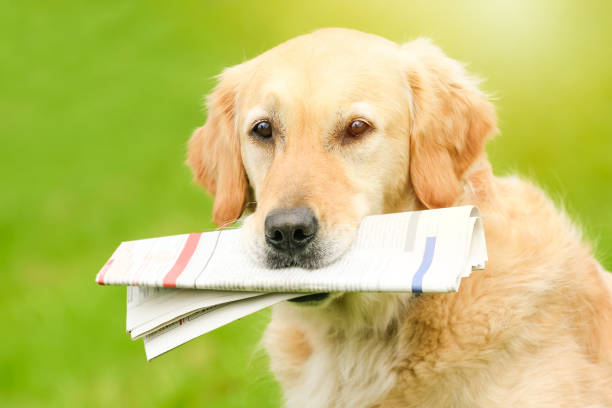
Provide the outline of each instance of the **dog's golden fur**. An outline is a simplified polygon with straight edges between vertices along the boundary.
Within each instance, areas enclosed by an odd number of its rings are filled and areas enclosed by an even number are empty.
[[[255,246],[260,245],[264,215],[274,208],[308,205],[322,224],[322,236],[329,247],[328,262],[343,252],[361,218],[366,214],[470,204],[478,206],[483,217],[490,260],[486,268],[463,280],[460,292],[449,294],[342,294],[318,306],[277,305],[264,338],[274,372],[283,387],[288,407],[612,407],[612,277],[600,267],[575,226],[538,188],[518,178],[495,178],[484,153],[484,143],[496,130],[494,108],[461,66],[424,39],[399,46],[381,38],[349,30],[330,29],[299,37],[239,66],[227,70],[209,101],[209,120],[193,134],[188,159],[197,179],[215,196],[214,220],[221,225],[241,216],[247,201],[256,200],[257,208],[244,225]],[[331,130],[352,117],[351,109],[373,121],[374,129],[362,139],[345,146]],[[272,109],[280,130],[272,144],[264,144],[247,135],[253,119]]]

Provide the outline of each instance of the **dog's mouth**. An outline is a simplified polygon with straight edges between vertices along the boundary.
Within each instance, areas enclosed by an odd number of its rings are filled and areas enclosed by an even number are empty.
[[[330,294],[331,293],[316,293],[295,298],[288,300],[291,302],[298,303],[306,305],[314,305],[319,303],[329,298]]]
[[[269,268],[278,269],[294,267],[298,267],[308,269],[316,269],[326,265],[325,252],[321,247],[318,241],[316,241],[303,250],[294,250],[282,252],[278,251],[273,248],[267,248],[265,256],[265,263]]]

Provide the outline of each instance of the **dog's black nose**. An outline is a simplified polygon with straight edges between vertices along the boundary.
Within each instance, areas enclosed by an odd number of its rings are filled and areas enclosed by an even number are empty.
[[[298,251],[304,248],[309,242],[313,240],[318,229],[318,222],[313,212],[309,208],[303,207],[288,209],[279,209],[271,211],[266,217],[264,226],[265,232],[265,237],[268,244],[280,251],[288,253]]]

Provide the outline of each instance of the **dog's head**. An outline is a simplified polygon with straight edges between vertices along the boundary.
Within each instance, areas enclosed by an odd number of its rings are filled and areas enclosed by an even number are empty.
[[[482,154],[485,141],[496,129],[494,109],[459,63],[447,57],[427,40],[417,40],[400,46],[377,36],[341,29],[325,29],[290,40],[249,61],[224,71],[217,87],[208,99],[208,119],[205,125],[195,131],[189,143],[188,161],[197,179],[215,198],[212,220],[219,225],[231,223],[241,216],[248,202],[257,203],[254,212],[244,221],[245,241],[252,255],[270,267],[302,266],[317,267],[333,261],[349,247],[362,217],[371,214],[452,206],[463,189],[462,177],[473,162]]]

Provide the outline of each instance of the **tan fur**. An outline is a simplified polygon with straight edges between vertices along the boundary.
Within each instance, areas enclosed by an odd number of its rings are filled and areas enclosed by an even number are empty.
[[[424,40],[417,40],[402,47],[410,57],[407,63],[407,73],[413,93],[414,103],[414,119],[412,127],[410,172],[412,184],[420,200],[429,208],[447,207],[453,204],[462,189],[461,177],[479,154],[483,153],[484,144],[487,138],[496,131],[494,108],[477,88],[474,80],[468,77],[461,66],[447,57],[436,47]]]
[[[215,195],[215,201],[213,209],[213,221],[220,226],[235,222],[241,215],[245,206],[248,193],[248,184],[240,155],[240,149],[234,126],[234,103],[236,88],[235,78],[236,74],[229,70],[222,75],[223,79],[212,95],[208,99],[208,109],[209,117],[205,125],[196,130],[189,141],[187,162],[193,170],[195,179],[203,185],[211,194]]]
[[[254,256],[261,255],[263,219],[269,210],[304,205],[314,210],[322,226],[321,238],[326,246],[325,261],[331,262],[348,247],[360,219],[367,214],[467,204],[478,205],[484,220],[490,261],[485,269],[463,280],[459,293],[436,295],[353,293],[338,295],[318,307],[302,307],[287,303],[277,304],[264,338],[271,360],[271,367],[283,387],[288,407],[612,407],[612,279],[593,258],[592,252],[570,220],[536,187],[515,177],[495,178],[483,150],[485,141],[496,131],[494,108],[461,66],[427,41],[419,40],[400,46],[378,37],[349,30],[327,29],[291,40],[226,73],[209,103],[209,118],[203,130],[191,137],[189,161],[197,177],[215,196],[215,222],[223,222],[240,214],[250,186],[257,202],[256,212],[245,220],[245,238]],[[360,140],[343,144],[337,133],[355,116],[371,120],[375,129]],[[274,141],[267,144],[248,135],[254,120],[263,116],[274,121]]]

